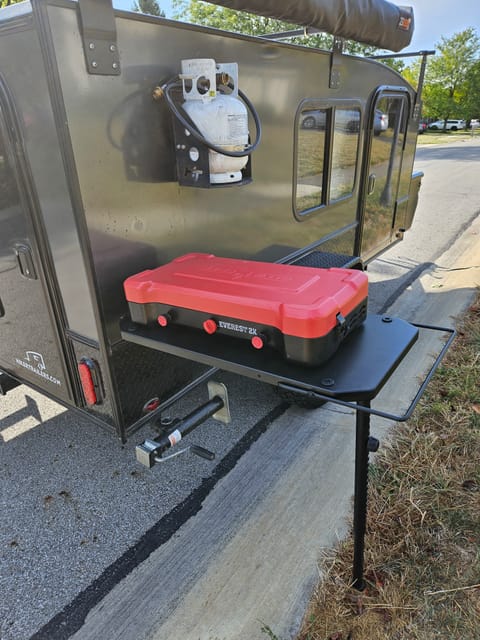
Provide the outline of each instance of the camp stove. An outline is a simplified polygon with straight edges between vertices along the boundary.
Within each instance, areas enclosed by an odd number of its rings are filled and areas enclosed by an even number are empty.
[[[315,367],[330,358],[344,339],[365,320],[367,312],[368,283],[366,274],[360,270],[337,268],[323,269],[275,263],[268,263],[217,257],[209,254],[193,253],[178,258],[156,269],[144,271],[127,279],[124,286],[132,321],[143,325],[154,324],[174,332],[177,325],[196,329],[209,336],[214,343],[218,336],[225,335],[248,342],[246,347],[260,351],[271,348],[281,353],[286,360]]]

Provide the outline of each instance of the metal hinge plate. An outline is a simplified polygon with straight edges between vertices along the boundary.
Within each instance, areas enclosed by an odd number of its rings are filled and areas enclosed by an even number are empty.
[[[111,0],[79,0],[79,5],[81,20],[81,33],[88,73],[95,75],[120,75],[121,71],[117,40],[114,12]]]
[[[331,54],[330,59],[330,67],[329,88],[334,89],[338,89],[340,85],[341,75],[340,71],[342,64],[343,42],[343,38],[335,37],[333,42]]]

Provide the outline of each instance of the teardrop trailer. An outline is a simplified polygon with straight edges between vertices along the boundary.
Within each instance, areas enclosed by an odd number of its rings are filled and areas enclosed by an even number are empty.
[[[412,225],[422,174],[412,173],[421,104],[421,81],[416,91],[398,74],[382,62],[343,54],[342,36],[397,51],[410,43],[414,13],[381,0],[350,2],[347,9],[318,0],[278,3],[253,1],[216,3],[328,31],[336,36],[332,51],[321,51],[266,38],[256,38],[113,9],[108,0],[35,0],[0,9],[0,389],[3,394],[21,382],[84,414],[123,440],[220,368],[264,381],[301,398],[345,403],[357,410],[356,533],[358,541],[355,575],[360,585],[368,453],[376,445],[369,435],[370,413],[406,419],[451,341],[451,335],[405,416],[393,416],[371,408],[370,403],[416,340],[419,328],[402,320],[366,315],[367,284],[363,266],[400,239]],[[137,446],[137,458],[149,467],[186,434],[212,415],[228,421],[228,397],[222,385],[210,384],[211,400],[158,438]],[[310,282],[314,290],[310,298],[294,298]]]

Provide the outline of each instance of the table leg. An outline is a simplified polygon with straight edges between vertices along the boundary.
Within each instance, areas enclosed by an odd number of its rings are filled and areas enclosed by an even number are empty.
[[[363,576],[364,568],[364,547],[366,527],[367,511],[368,477],[369,453],[370,415],[362,411],[356,411],[356,442],[355,465],[354,510],[353,528],[354,538],[353,579],[353,586],[357,589],[362,591],[365,587],[365,581]],[[370,407],[370,402],[359,402],[358,404],[368,408]]]

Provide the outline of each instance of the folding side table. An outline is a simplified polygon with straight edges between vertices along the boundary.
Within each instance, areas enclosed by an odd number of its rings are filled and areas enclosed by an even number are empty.
[[[404,421],[409,418],[455,335],[454,329],[424,325],[416,325],[391,316],[369,315],[363,325],[352,332],[328,361],[317,367],[308,367],[286,361],[279,353],[267,347],[260,351],[253,349],[248,342],[222,335],[208,335],[192,329],[176,326],[171,327],[147,326],[134,323],[127,319],[121,321],[122,339],[267,383],[311,398],[328,401],[352,408],[356,413],[356,438],[353,530],[354,536],[353,578],[355,588],[362,590],[365,585],[363,575],[367,504],[369,452],[378,450],[378,441],[370,436],[370,414],[397,421]],[[371,403],[416,342],[420,330],[440,332],[448,337],[404,415],[396,415],[370,407]]]

